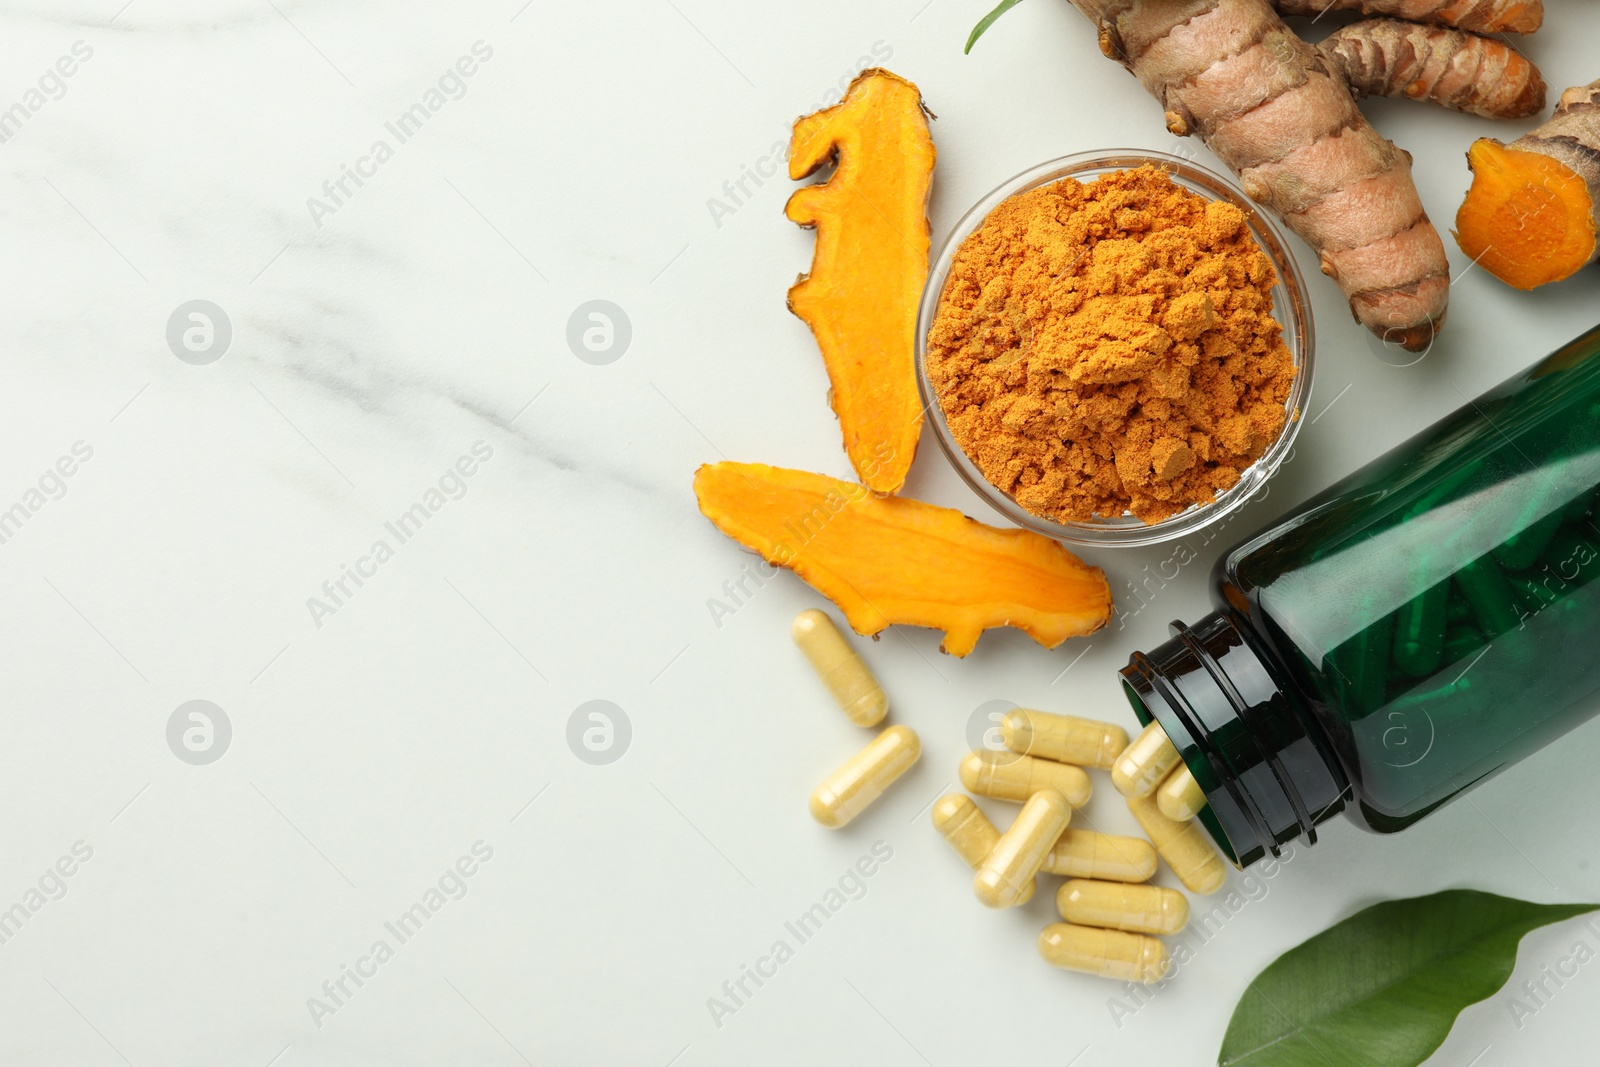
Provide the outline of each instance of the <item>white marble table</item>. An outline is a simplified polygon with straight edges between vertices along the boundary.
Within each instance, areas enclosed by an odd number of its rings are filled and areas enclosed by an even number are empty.
[[[1600,804],[1600,727],[1584,729],[1398,839],[1373,839],[1341,823],[1266,879],[1236,882],[1242,901],[1174,982],[1137,1006],[1115,985],[1046,969],[1032,948],[1050,901],[999,915],[980,910],[924,810],[952,781],[971,714],[995,699],[1130,719],[1113,679],[1125,656],[1201,610],[1213,542],[1142,608],[1126,589],[1172,550],[1098,552],[1126,611],[1104,634],[1048,653],[1015,632],[989,633],[965,662],[941,657],[932,631],[894,632],[868,650],[896,710],[925,737],[925,761],[881,806],[840,834],[812,825],[803,801],[812,783],[858,742],[787,642],[787,620],[819,599],[789,575],[730,594],[750,560],[697,515],[688,484],[696,465],[725,456],[846,474],[813,341],[782,301],[813,240],[780,217],[789,182],[777,175],[789,119],[828,101],[861,65],[879,62],[919,82],[938,117],[935,240],[981,192],[1051,156],[1112,145],[1171,148],[1151,100],[1096,52],[1091,31],[1065,4],[1025,3],[964,58],[965,33],[987,5],[931,0],[768,6],[709,0],[642,0],[611,6],[501,0],[424,5],[342,0],[15,0],[0,17],[4,373],[0,404],[0,586],[6,708],[0,724],[0,911],[22,905],[0,944],[0,1061],[9,1064],[735,1064],[1206,1063],[1249,976],[1287,947],[1374,899],[1464,885],[1542,900],[1600,899],[1589,812]],[[1452,251],[1459,276],[1449,331],[1425,361],[1403,369],[1376,360],[1333,288],[1314,278],[1321,367],[1296,457],[1236,529],[1244,532],[1595,322],[1600,270],[1531,296],[1512,293]],[[1600,967],[1587,967],[1519,1021],[1509,992],[1599,936],[1576,921],[1529,937],[1510,990],[1467,1012],[1435,1064],[1569,1062],[1599,1040]],[[1380,101],[1368,113],[1415,156],[1424,202],[1447,223],[1468,181],[1462,153],[1488,122]],[[1525,46],[1557,86],[1592,79],[1600,12],[1579,0],[1550,0],[1549,28]],[[926,441],[907,491],[989,518]],[[873,877],[803,943],[786,927],[873,854]],[[711,1004],[782,939],[794,951],[728,1013]],[[595,301],[610,302],[609,362],[568,343]],[[583,744],[592,700],[614,709],[606,763]],[[1092,811],[1115,830],[1132,824],[1108,797]]]

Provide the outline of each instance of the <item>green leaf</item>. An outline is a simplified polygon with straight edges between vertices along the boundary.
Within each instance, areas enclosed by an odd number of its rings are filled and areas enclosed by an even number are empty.
[[[1600,904],[1541,905],[1470,890],[1450,890],[1428,896],[1376,903],[1281,955],[1254,980],[1235,1009],[1217,1059],[1221,1067],[1416,1067],[1442,1043],[1461,1010],[1499,990],[1512,971],[1520,938],[1533,929],[1600,908]]]
[[[964,54],[969,54],[972,48],[977,41],[999,17],[1016,5],[1021,0],[1002,0],[999,4],[979,21],[971,32],[964,48]]]

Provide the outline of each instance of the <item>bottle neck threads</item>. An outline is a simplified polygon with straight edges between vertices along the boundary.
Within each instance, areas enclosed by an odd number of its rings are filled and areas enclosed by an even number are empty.
[[[1207,795],[1208,807],[1199,817],[1224,852],[1238,867],[1247,867],[1269,854],[1279,856],[1282,844],[1303,836],[1309,845],[1316,842],[1315,826],[1343,809],[1349,784],[1313,721],[1307,701],[1285,679],[1283,669],[1244,634],[1229,613],[1217,611],[1190,627],[1173,621],[1170,639],[1147,653],[1135,652],[1121,674],[1126,694],[1141,722],[1158,721]]]

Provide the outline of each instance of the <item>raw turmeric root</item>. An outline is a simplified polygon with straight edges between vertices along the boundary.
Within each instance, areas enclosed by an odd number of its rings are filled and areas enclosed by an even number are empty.
[[[1476,140],[1467,153],[1474,180],[1456,216],[1455,238],[1465,253],[1507,284],[1525,290],[1568,277],[1600,257],[1596,234],[1600,231],[1600,85],[1600,81],[1566,90],[1549,121],[1508,145],[1488,138]]]
[[[1291,15],[1317,15],[1327,11],[1355,11],[1366,16],[1390,16],[1411,21],[1445,25],[1483,34],[1499,32],[1532,33],[1541,27],[1543,16],[1543,0],[1275,0],[1278,11]]]
[[[1523,118],[1543,112],[1547,88],[1537,68],[1507,44],[1472,33],[1391,19],[1373,19],[1350,24],[1329,36],[1317,46],[1344,74],[1357,96],[1376,95],[1424,100],[1452,109],[1491,118]]]
[[[903,498],[876,496],[857,485],[821,475],[763,465],[723,462],[700,467],[693,480],[700,509],[721,531],[775,565],[788,568],[838,605],[855,632],[873,636],[895,623],[944,629],[943,651],[960,658],[971,651],[983,629],[1010,624],[1046,647],[1053,648],[1069,637],[1091,634],[1109,621],[1111,594],[1102,570],[1086,566],[1059,543],[1026,530],[986,527],[954,510]]]
[[[1321,269],[1343,289],[1357,320],[1381,337],[1415,351],[1427,348],[1445,318],[1449,289],[1448,266],[1442,241],[1423,209],[1410,175],[1410,156],[1376,133],[1357,108],[1349,84],[1336,64],[1290,31],[1268,0],[1070,0],[1098,26],[1102,52],[1124,64],[1163,105],[1169,130],[1181,136],[1195,131],[1237,173],[1248,196],[1273,210],[1318,253]]]
[[[796,191],[784,209],[789,220],[818,230],[812,269],[788,291],[788,307],[810,326],[822,352],[832,387],[832,404],[841,424],[845,450],[862,482],[877,493],[894,493],[902,487],[914,455],[924,415],[914,368],[915,321],[927,273],[930,232],[925,209],[936,155],[918,88],[888,71],[872,68],[855,78],[841,103],[796,121],[789,160],[790,178],[799,180],[835,158],[838,166],[828,181]]]

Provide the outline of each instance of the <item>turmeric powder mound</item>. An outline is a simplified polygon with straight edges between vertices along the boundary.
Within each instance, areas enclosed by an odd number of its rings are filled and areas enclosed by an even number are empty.
[[[1131,514],[1152,524],[1225,492],[1282,432],[1295,365],[1271,309],[1276,270],[1252,236],[1239,207],[1206,199],[1179,186],[1164,171],[1150,166],[1103,175],[1088,185],[1069,179],[1007,198],[959,245],[928,337],[927,368],[954,439],[988,479],[1031,513],[1060,523]]]

